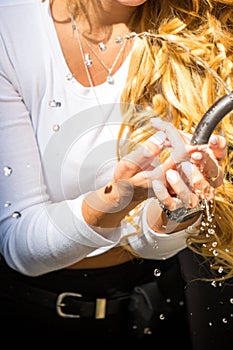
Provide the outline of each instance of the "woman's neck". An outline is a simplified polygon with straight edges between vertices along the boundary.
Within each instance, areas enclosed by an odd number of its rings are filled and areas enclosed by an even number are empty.
[[[135,11],[137,7],[123,5],[118,2],[114,0],[91,0],[82,5],[83,9],[83,12],[90,22],[91,19],[92,24],[98,28],[100,26],[111,26],[120,23],[128,24],[130,20],[132,15]]]
[[[136,7],[122,5],[114,0],[92,0],[81,4],[81,8],[76,18],[76,20],[82,33],[86,36],[87,39],[99,42],[105,38],[106,41],[112,36],[114,32],[118,32],[119,35],[125,34],[129,31],[128,27],[132,16],[135,11]]]

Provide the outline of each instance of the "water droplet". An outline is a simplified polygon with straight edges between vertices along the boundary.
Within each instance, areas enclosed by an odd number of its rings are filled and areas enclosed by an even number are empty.
[[[159,269],[155,269],[154,272],[154,276],[158,277],[161,276],[161,270]]]
[[[182,306],[184,305],[184,301],[179,301],[179,305]]]
[[[216,285],[216,281],[212,281],[211,284],[214,288],[215,287],[218,285]]]
[[[153,249],[158,249],[158,244],[156,240],[154,242]]]
[[[148,335],[152,334],[152,332],[150,328],[149,327],[145,327],[147,328],[144,328],[144,334],[148,334]]]
[[[12,217],[16,219],[20,218],[21,217],[21,213],[17,211],[16,211],[12,213]]]
[[[209,326],[212,326],[212,322],[209,322]]]
[[[4,203],[4,207],[6,208],[11,206],[11,203],[8,201]]]
[[[218,252],[215,250],[213,250],[213,254],[214,256],[218,256]]]
[[[228,322],[226,318],[224,318],[223,317],[222,322],[226,324]]]
[[[166,300],[167,303],[170,303],[171,301],[170,297],[169,299],[168,297]]]
[[[12,169],[12,168],[8,166],[4,166],[3,171],[4,175],[6,176],[10,176],[11,175],[13,170]]]
[[[160,314],[159,318],[160,320],[164,320],[165,319],[165,315],[164,314]]]
[[[222,273],[224,271],[223,267],[220,266],[218,270],[219,273]]]
[[[73,79],[73,74],[72,73],[68,73],[66,77],[67,80],[69,81]]]
[[[58,132],[60,128],[61,127],[57,124],[54,124],[52,128],[52,129],[54,132]]]
[[[233,304],[233,298],[230,298],[230,303]]]
[[[50,101],[49,102],[49,107],[56,108],[57,107],[61,107],[61,102],[55,101],[56,100],[52,100]]]

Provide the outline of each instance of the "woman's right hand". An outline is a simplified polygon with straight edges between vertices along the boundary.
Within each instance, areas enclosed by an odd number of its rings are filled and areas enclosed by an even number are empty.
[[[156,158],[160,153],[163,149],[166,141],[166,135],[163,131],[158,131],[148,139],[144,143],[139,145],[136,150],[133,151],[121,159],[118,164],[115,170],[114,175],[112,182],[116,184],[120,191],[128,189],[125,193],[127,192],[128,196],[132,195],[131,196],[132,200],[136,202],[140,202],[154,194],[151,191],[151,182],[147,175],[149,171],[153,171],[158,164],[156,164]]]
[[[96,230],[98,228],[113,228],[119,225],[122,219],[134,208],[140,203],[149,197],[154,196],[150,179],[146,175],[147,172],[154,169],[153,163],[155,159],[160,153],[164,146],[166,136],[164,132],[156,132],[156,133],[133,151],[120,160],[115,169],[113,179],[103,188],[89,194],[85,199],[83,203],[83,216],[86,222]],[[103,230],[98,231],[103,235]]]

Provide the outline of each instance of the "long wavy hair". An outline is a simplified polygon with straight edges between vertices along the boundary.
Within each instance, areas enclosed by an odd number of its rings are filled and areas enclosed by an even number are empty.
[[[125,130],[129,131],[129,142],[127,146],[127,152],[131,151],[136,145],[146,140],[152,134],[152,128],[150,122],[151,117],[158,116],[173,123],[177,128],[186,132],[193,133],[202,116],[216,100],[233,90],[233,1],[227,0],[148,0],[143,4],[137,7],[130,24],[130,31],[137,33],[132,52],[131,62],[125,87],[122,93],[121,100],[123,108],[123,123],[119,135],[119,140],[123,137]],[[214,132],[225,136],[228,144],[226,157],[223,161],[224,175],[224,183],[215,190],[215,198],[211,206],[211,215],[205,215],[196,235],[189,234],[187,241],[188,247],[208,260],[217,281],[233,277],[233,151],[233,113],[228,113],[218,125]],[[75,15],[83,5],[81,1],[71,0],[69,9]],[[124,219],[133,223],[136,209]],[[126,148],[122,149],[119,142],[118,154],[119,158],[126,152]],[[135,224],[135,235],[141,231]]]

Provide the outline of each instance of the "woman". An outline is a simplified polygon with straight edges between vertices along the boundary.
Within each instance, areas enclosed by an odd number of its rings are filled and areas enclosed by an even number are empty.
[[[206,146],[190,145],[193,133],[204,112],[219,98],[232,89],[231,70],[231,35],[232,8],[230,1],[192,1],[128,0],[50,1],[26,0],[19,3],[1,0],[1,128],[1,188],[1,277],[4,282],[1,287],[2,310],[5,328],[18,332],[27,329],[35,336],[39,332],[55,341],[65,339],[97,339],[113,341],[124,338],[150,340],[159,336],[165,343],[181,334],[184,344],[193,349],[207,349],[205,337],[195,327],[189,331],[190,306],[184,294],[190,271],[181,276],[182,262],[193,250],[196,260],[199,255],[210,258],[211,269],[203,277],[222,281],[232,278],[232,190],[230,160],[231,128],[230,115],[221,122]],[[208,341],[212,348],[217,344],[215,327]],[[224,331],[230,337],[227,324]]]

